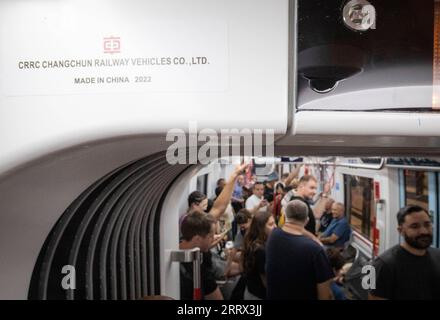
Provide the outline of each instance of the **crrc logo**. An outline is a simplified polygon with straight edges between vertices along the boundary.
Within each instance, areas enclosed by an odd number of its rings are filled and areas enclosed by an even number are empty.
[[[108,53],[112,54],[116,53],[120,53],[121,49],[121,42],[120,37],[117,37],[111,36],[109,37],[104,37],[103,39],[103,43],[104,53]]]

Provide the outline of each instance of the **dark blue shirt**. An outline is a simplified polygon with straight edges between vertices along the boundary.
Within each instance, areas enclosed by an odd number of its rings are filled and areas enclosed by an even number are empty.
[[[276,228],[272,232],[268,240],[266,247],[266,266],[267,288],[267,298],[287,300],[295,299],[308,300],[317,300],[317,284],[325,282],[334,277],[333,271],[323,248],[318,244],[312,240],[304,236],[290,234],[284,231],[280,228]]]
[[[266,289],[261,277],[261,275],[265,275],[265,247],[258,247],[253,253],[254,264],[252,270],[248,270],[245,273],[247,284],[247,288],[250,293],[256,296],[261,299],[266,299]]]
[[[331,284],[331,289],[334,296],[335,300],[347,300],[346,296],[345,295],[344,291],[337,283],[333,281]]]
[[[344,217],[337,219],[333,219],[330,224],[326,230],[322,235],[324,237],[329,237],[333,234],[337,235],[339,237],[338,238],[332,245],[336,247],[343,247],[346,242],[350,239],[351,231],[352,233],[350,226],[347,221],[345,217]]]

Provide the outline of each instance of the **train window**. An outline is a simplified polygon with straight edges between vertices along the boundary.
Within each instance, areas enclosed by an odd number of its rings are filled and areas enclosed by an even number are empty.
[[[206,195],[208,190],[207,191],[208,185],[208,174],[204,174],[197,177],[197,191],[198,191]]]
[[[374,186],[373,179],[363,177],[348,175],[344,175],[346,212],[349,222],[353,229],[372,241],[373,239],[373,222],[376,216],[376,209],[374,201]]]
[[[419,205],[429,211],[429,197],[428,176],[427,172],[410,170],[404,170],[405,197],[405,205]]]

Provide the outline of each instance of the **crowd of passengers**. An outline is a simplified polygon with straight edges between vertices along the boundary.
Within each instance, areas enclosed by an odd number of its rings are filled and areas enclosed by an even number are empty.
[[[262,299],[341,300],[347,299],[343,286],[344,274],[349,266],[343,254],[351,242],[352,230],[345,216],[345,205],[331,198],[331,188],[328,183],[324,185],[323,192],[318,194],[318,181],[313,175],[299,176],[300,166],[280,178],[273,172],[264,183],[257,181],[255,176],[244,174],[249,168],[244,163],[236,168],[228,180],[221,179],[217,182],[216,197],[212,201],[199,191],[193,191],[188,198],[188,210],[179,220],[181,234],[180,249],[200,248],[203,253],[203,261],[201,265],[201,285],[202,299],[220,300],[226,298],[218,285],[224,279],[235,279],[235,287],[228,299],[258,300]],[[390,249],[375,260],[376,276],[375,287],[369,293],[369,299],[440,299],[440,251],[430,247],[432,240],[432,223],[428,212],[419,206],[408,206],[400,210],[397,216],[400,233],[405,241]],[[194,299],[192,263],[180,263],[181,299]],[[401,265],[408,264],[418,269],[407,269]]]

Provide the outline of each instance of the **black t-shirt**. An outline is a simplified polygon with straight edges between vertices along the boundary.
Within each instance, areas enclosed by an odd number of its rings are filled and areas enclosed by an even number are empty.
[[[269,187],[266,185],[265,184],[264,191],[264,200],[265,198],[268,202],[272,202],[274,198],[274,189]]]
[[[324,249],[321,246],[312,240],[304,236],[290,234],[284,231],[280,228],[277,228],[272,231],[266,246],[266,262],[267,296],[268,299],[285,300],[317,300],[317,284],[325,282],[335,277]]]
[[[204,299],[204,296],[209,294],[215,291],[217,287],[215,276],[213,269],[212,257],[210,252],[203,252],[203,260],[201,266],[201,283],[202,299]],[[193,300],[193,262],[189,263],[180,263],[180,291],[182,300]]]
[[[310,206],[310,205],[304,198],[297,196],[293,196],[289,201],[295,200],[299,200],[303,202],[307,205],[308,211],[308,216],[309,220],[306,226],[305,225],[305,229],[313,234],[316,234],[316,222],[313,211]]]
[[[253,252],[254,256],[254,268],[246,273],[247,285],[248,291],[252,294],[256,296],[261,299],[266,299],[266,289],[262,281],[260,274],[265,274],[265,265],[266,261],[265,250],[264,246],[260,246]]]
[[[320,219],[320,226],[318,231],[321,233],[325,232],[325,231],[330,224],[333,218],[331,212],[324,212]]]
[[[375,260],[373,264],[376,274],[376,289],[370,291],[372,294],[379,297],[398,300],[417,299],[440,299],[440,249],[428,248],[426,256],[416,256],[403,249],[400,245],[396,245],[382,254]]]

